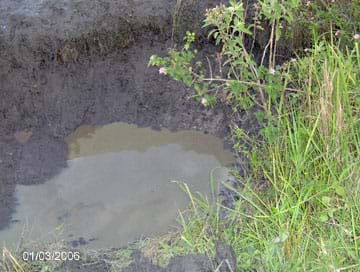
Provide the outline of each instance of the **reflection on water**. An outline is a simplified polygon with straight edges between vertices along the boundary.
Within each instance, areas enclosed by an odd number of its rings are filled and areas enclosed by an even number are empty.
[[[13,220],[17,221],[8,229],[0,232],[0,242],[6,241],[10,243],[17,241],[25,223],[30,231],[26,232],[27,239],[41,239],[60,226],[62,230],[61,238],[70,241],[81,238],[91,240],[88,247],[119,247],[141,237],[164,233],[174,226],[178,210],[186,207],[188,200],[186,195],[173,180],[186,182],[192,190],[209,194],[209,174],[214,169],[216,180],[220,181],[226,179],[227,171],[223,166],[232,162],[233,158],[231,153],[223,150],[221,139],[197,132],[184,131],[175,133],[167,131],[160,132],[120,123],[116,123],[102,127],[81,127],[66,139],[69,149],[68,167],[57,176],[42,185],[25,186],[17,185],[16,194],[19,204]]]
[[[100,128],[89,126],[82,126],[66,138],[66,142],[69,147],[69,153],[68,158],[71,159],[109,152],[118,152],[128,150],[143,152],[150,147],[158,147],[170,144],[178,144],[186,151],[195,151],[196,153],[214,155],[219,161],[225,165],[233,163],[233,157],[231,152],[225,151],[223,147],[223,142],[219,139],[213,136],[194,131],[182,131],[173,133],[165,129],[158,131],[153,130],[149,128],[139,128],[136,126],[123,123],[114,123]]]

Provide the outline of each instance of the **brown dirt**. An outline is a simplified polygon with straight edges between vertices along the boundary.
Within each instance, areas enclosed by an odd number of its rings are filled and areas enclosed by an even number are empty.
[[[172,24],[173,20],[172,12],[177,0],[159,0],[155,1],[137,0],[112,1],[108,0],[64,0],[60,1],[52,0],[39,1],[27,0],[2,0],[0,10],[0,228],[6,227],[11,221],[11,217],[16,201],[13,196],[16,184],[24,184],[29,185],[44,182],[66,167],[66,149],[64,138],[81,125],[101,125],[119,121],[157,129],[164,127],[172,130],[189,129],[199,130],[222,137],[226,140],[229,135],[229,118],[231,111],[227,106],[220,104],[211,109],[204,108],[190,98],[191,92],[178,83],[161,76],[156,69],[147,67],[147,61],[152,54],[165,55],[168,48],[175,44],[170,37],[179,38],[186,29],[195,30],[201,37],[201,16],[206,7],[215,6],[219,1],[203,1],[183,0],[183,5],[179,12],[180,23],[173,34]],[[199,43],[198,48],[202,54],[210,55],[215,53],[217,48],[207,43]],[[251,119],[245,119],[241,125],[250,128],[255,126]]]
[[[3,1],[0,11],[0,142],[0,204],[0,227],[8,225],[14,202],[12,195],[16,184],[31,184],[43,182],[60,171],[66,164],[66,153],[64,137],[83,124],[100,125],[117,121],[132,123],[142,126],[150,126],[157,129],[164,127],[174,130],[179,129],[196,129],[222,136],[226,135],[228,129],[225,122],[226,116],[223,108],[219,106],[210,110],[201,108],[189,98],[190,91],[184,89],[181,85],[160,76],[156,69],[147,68],[147,61],[152,54],[165,54],[168,47],[172,46],[171,35],[172,9],[175,5],[175,1],[111,1],[107,0],[85,1],[57,1],[49,0],[37,5],[20,1]],[[187,21],[200,22],[199,18],[186,14]],[[196,5],[200,9],[210,5],[209,2]],[[26,4],[30,5],[25,12]]]

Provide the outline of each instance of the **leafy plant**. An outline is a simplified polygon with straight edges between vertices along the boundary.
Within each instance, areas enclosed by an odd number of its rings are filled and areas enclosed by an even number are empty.
[[[208,59],[208,70],[204,70],[205,65],[199,61],[195,61],[197,54],[197,50],[191,48],[196,36],[192,33],[187,32],[182,50],[170,49],[167,57],[152,56],[148,65],[160,67],[159,72],[183,83],[186,86],[195,90],[195,98],[205,106],[211,106],[219,99],[224,102],[229,103],[233,106],[234,111],[251,109],[255,106],[270,117],[272,105],[277,103],[287,88],[287,66],[275,66],[276,57],[276,44],[280,36],[280,29],[285,21],[291,22],[293,18],[293,10],[298,6],[298,1],[259,1],[261,6],[260,15],[272,22],[273,30],[268,45],[263,54],[263,61],[267,53],[268,46],[270,53],[269,61],[267,65],[262,61],[260,66],[256,63],[254,57],[244,43],[245,35],[252,36],[257,26],[245,22],[245,12],[242,2],[230,1],[229,6],[221,5],[207,11],[204,27],[212,28],[209,34],[209,38],[213,38],[216,44],[222,46],[219,59],[220,73],[215,74]],[[269,117],[263,120],[270,120]]]
[[[193,63],[197,53],[197,49],[193,50],[191,48],[192,44],[195,40],[195,33],[186,32],[185,43],[181,50],[169,49],[169,57],[160,57],[155,55],[151,56],[149,63],[150,66],[156,66],[160,67],[159,72],[161,74],[170,76],[177,81],[183,82],[185,86],[189,87],[193,87],[197,94],[195,97],[199,99],[206,106],[210,106],[214,104],[216,100],[214,96],[209,95],[210,91],[208,89],[209,84],[208,84],[204,74],[201,70],[202,64],[203,63],[199,62]]]
[[[262,65],[268,50],[269,52],[268,62],[270,69],[274,69],[276,62],[277,44],[281,37],[282,31],[284,24],[291,24],[294,20],[294,15],[295,11],[299,8],[301,0],[260,0],[259,3],[260,7],[259,13],[262,18],[270,22],[271,27],[270,36],[269,40],[265,48],[261,62]]]
[[[340,47],[344,49],[352,41],[354,33],[358,32],[360,28],[360,2],[352,0],[334,1],[314,0],[316,1],[307,1],[305,5],[300,8],[297,13],[297,18],[292,28],[301,28],[302,33],[308,33],[308,39],[311,39],[313,35],[320,36],[324,36],[329,41],[333,40],[339,43]]]
[[[181,218],[182,227],[177,246],[189,253],[205,253],[213,257],[215,239],[221,239],[234,248],[238,261],[238,270],[244,271],[358,271],[360,267],[360,162],[360,48],[359,20],[355,19],[360,10],[358,1],[309,1],[301,5],[300,1],[259,0],[258,17],[270,24],[270,37],[259,66],[244,44],[244,37],[259,29],[258,24],[245,24],[244,8],[240,2],[230,1],[229,6],[221,5],[207,12],[206,26],[212,28],[210,35],[221,48],[221,70],[226,74],[214,75],[213,71],[192,73],[192,87],[196,84],[202,84],[203,95],[219,97],[221,91],[236,110],[240,108],[246,110],[257,105],[259,109],[255,115],[259,122],[268,124],[261,130],[263,141],[255,140],[242,129],[235,125],[232,130],[235,151],[247,157],[249,161],[246,175],[234,174],[242,185],[241,190],[226,186],[237,195],[239,200],[235,201],[234,208],[224,207],[219,203],[212,204],[190,193],[192,214]],[[284,26],[290,30],[301,18],[307,18],[313,21],[309,46],[306,51],[280,66],[276,64],[277,44],[283,33]],[[229,218],[224,222],[218,221],[220,208],[227,209]],[[177,62],[176,58],[160,64],[166,67]],[[184,71],[189,69],[193,59],[184,65]],[[192,50],[190,45],[182,50]],[[205,65],[198,65],[199,71]]]

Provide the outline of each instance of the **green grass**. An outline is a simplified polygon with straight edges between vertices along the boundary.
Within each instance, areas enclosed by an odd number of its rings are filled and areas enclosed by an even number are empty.
[[[289,84],[299,89],[295,94],[284,93],[277,108],[278,112],[275,123],[277,133],[271,142],[254,143],[252,150],[249,154],[251,168],[247,177],[242,179],[244,188],[236,192],[240,198],[235,209],[229,210],[228,220],[221,222],[218,213],[220,204],[212,205],[203,198],[194,196],[189,192],[192,213],[186,216],[181,215],[182,230],[178,238],[173,244],[171,250],[186,253],[202,253],[214,257],[214,240],[222,239],[233,247],[236,253],[239,271],[360,271],[360,128],[360,62],[359,43],[354,42],[346,52],[341,52],[335,44],[318,41],[308,55],[291,63]],[[240,131],[234,131],[237,136],[235,142],[239,140]],[[163,248],[164,253],[168,253],[167,249]]]

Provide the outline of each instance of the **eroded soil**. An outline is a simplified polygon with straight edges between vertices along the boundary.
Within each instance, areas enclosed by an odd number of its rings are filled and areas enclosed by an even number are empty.
[[[175,0],[126,0],[121,1],[99,0],[88,1],[82,0],[49,0],[39,1],[17,0],[2,0],[0,8],[0,223],[0,229],[9,225],[16,201],[12,196],[16,184],[34,184],[44,182],[66,166],[66,146],[63,139],[81,125],[102,125],[119,121],[156,129],[167,128],[171,130],[191,129],[198,130],[228,139],[229,133],[229,118],[232,113],[230,108],[219,103],[212,109],[204,108],[190,98],[192,91],[184,88],[181,84],[160,76],[156,69],[147,67],[147,61],[152,54],[165,55],[168,48],[174,45],[176,38],[187,29],[195,31],[201,36],[201,15],[207,7],[215,6],[220,1],[182,1],[182,6],[176,9],[180,19],[176,27],[172,27]],[[218,50],[212,45],[205,42],[197,45],[201,53],[211,56]],[[251,128],[253,124],[251,119],[243,119],[241,126]]]

